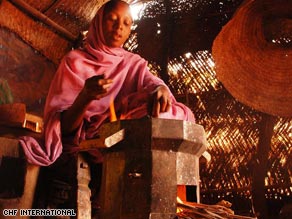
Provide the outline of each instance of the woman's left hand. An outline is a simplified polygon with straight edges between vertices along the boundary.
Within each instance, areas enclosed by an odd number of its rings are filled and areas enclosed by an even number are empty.
[[[152,116],[154,117],[158,117],[160,113],[169,111],[171,107],[172,102],[170,93],[167,87],[162,85],[163,86],[159,86],[153,94],[152,112]]]

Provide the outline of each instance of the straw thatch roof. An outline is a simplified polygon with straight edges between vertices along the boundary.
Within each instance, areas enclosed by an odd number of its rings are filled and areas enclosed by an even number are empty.
[[[126,47],[130,50],[140,53],[144,57],[149,60],[149,65],[152,71],[168,83],[171,89],[177,94],[177,98],[190,106],[196,117],[198,123],[203,125],[207,134],[209,146],[208,151],[212,157],[211,161],[201,167],[201,187],[202,201],[211,203],[223,199],[232,200],[236,196],[250,203],[251,191],[251,175],[256,156],[256,149],[259,139],[259,124],[263,118],[263,114],[241,103],[232,97],[216,77],[215,63],[212,56],[211,51],[213,41],[224,25],[229,21],[243,0],[174,0],[140,1],[136,0],[127,2],[149,2],[141,16]],[[0,5],[0,26],[11,31],[17,35],[26,43],[56,66],[64,54],[81,42],[83,32],[88,26],[90,20],[104,1],[80,0],[76,1],[54,0],[35,1],[31,0],[1,0]],[[272,201],[278,200],[282,203],[292,198],[292,118],[277,117],[273,132],[271,148],[269,154],[268,173],[266,177],[266,197]],[[291,50],[292,36],[283,31],[283,37],[273,36],[271,40]],[[291,23],[285,23],[289,28]],[[238,209],[246,206],[240,205]],[[250,210],[250,205],[245,207]]]

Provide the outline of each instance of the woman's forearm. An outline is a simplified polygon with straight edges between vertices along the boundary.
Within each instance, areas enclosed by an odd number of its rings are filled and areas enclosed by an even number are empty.
[[[86,110],[86,109],[90,102],[90,100],[85,99],[80,93],[75,100],[71,106],[67,110],[62,112],[61,117],[61,125],[62,135],[69,135],[73,133],[78,129],[81,124],[83,120],[83,116]]]

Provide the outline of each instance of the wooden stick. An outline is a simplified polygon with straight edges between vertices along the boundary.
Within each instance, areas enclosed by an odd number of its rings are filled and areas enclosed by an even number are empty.
[[[79,146],[80,150],[86,151],[87,150],[101,148],[108,148],[116,144],[124,139],[125,135],[125,129],[122,129],[111,135],[106,137],[102,137],[98,138],[85,140],[80,143]]]

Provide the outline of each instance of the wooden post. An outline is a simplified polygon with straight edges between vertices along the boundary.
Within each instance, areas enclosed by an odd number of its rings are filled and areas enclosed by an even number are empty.
[[[77,218],[75,219],[91,218],[91,202],[90,198],[91,196],[91,192],[89,186],[88,187],[91,178],[90,173],[90,169],[89,165],[82,155],[82,153],[79,153],[77,159],[77,204],[76,202],[77,208]]]
[[[256,156],[252,176],[252,195],[253,205],[256,215],[258,219],[264,219],[268,218],[268,210],[266,202],[265,191],[265,177],[267,176],[268,164],[268,157],[271,146],[271,141],[273,133],[273,129],[276,121],[275,117],[262,113],[262,120],[259,126],[259,139]]]
[[[161,73],[161,77],[163,81],[167,84],[169,83],[168,66],[169,59],[169,55],[171,52],[171,47],[172,39],[171,41],[173,21],[171,14],[171,2],[168,0],[164,0],[164,3],[166,7],[166,21],[164,29],[162,30],[163,38],[163,50],[161,56],[161,69],[162,69]]]

